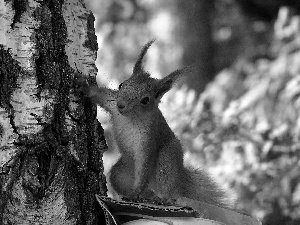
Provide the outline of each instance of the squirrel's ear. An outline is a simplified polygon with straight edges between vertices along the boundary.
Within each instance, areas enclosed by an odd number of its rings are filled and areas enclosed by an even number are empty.
[[[165,93],[169,91],[176,82],[179,81],[182,76],[183,76],[184,72],[186,72],[187,68],[183,68],[183,69],[176,70],[170,74],[163,78],[158,81],[157,87],[156,91],[155,96],[156,99],[160,99]]]

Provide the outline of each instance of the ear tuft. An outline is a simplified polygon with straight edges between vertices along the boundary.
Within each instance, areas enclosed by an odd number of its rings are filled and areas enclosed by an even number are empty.
[[[160,99],[165,93],[169,91],[176,82],[178,82],[189,69],[189,67],[184,67],[186,68],[176,70],[167,76],[159,80],[157,85],[157,89],[155,94],[155,98],[158,99]]]
[[[154,43],[155,39],[153,39],[150,41],[145,45],[143,47],[136,63],[133,70],[133,76],[140,73],[140,72],[144,72],[143,71],[142,61],[150,46]]]

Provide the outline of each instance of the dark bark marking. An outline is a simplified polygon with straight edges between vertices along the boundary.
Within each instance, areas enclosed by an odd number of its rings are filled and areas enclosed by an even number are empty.
[[[26,9],[28,6],[28,0],[13,0],[12,3],[12,7],[15,12],[15,13],[12,24],[11,23],[11,28],[14,29],[15,25],[17,22],[21,22],[20,19],[22,15],[26,10]]]
[[[88,38],[83,45],[85,47],[89,48],[90,50],[95,52],[96,55],[98,50],[97,40],[97,36],[95,35],[95,31],[94,24],[95,18],[91,11],[87,18],[87,36]]]
[[[17,81],[18,77],[22,71],[21,67],[20,67],[18,62],[11,56],[10,50],[5,50],[3,45],[0,45],[0,107],[1,107],[5,108],[8,112],[9,119],[14,132],[18,134],[18,132],[17,127],[16,127],[14,122],[15,112],[13,106],[10,104],[11,96],[13,92],[17,86]],[[1,132],[0,136],[2,136]]]
[[[11,56],[10,50],[5,50],[3,45],[0,45],[0,107],[2,107],[6,109],[8,109],[11,97],[11,95],[13,92],[16,87],[17,89],[17,81],[18,77],[22,70],[21,69],[18,62]]]

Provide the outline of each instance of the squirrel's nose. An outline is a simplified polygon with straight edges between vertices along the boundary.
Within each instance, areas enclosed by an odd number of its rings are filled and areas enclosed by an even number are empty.
[[[123,101],[118,101],[117,103],[117,107],[120,113],[121,112],[125,109],[125,102]]]

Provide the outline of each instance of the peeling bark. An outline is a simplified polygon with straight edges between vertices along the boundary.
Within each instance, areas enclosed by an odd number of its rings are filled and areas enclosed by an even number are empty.
[[[0,152],[0,224],[98,224],[102,213],[96,210],[95,194],[106,195],[105,178],[103,174],[102,155],[107,148],[103,134],[103,130],[96,118],[96,107],[76,91],[73,83],[74,75],[77,71],[86,75],[95,82],[95,78],[97,71],[95,65],[97,46],[93,22],[93,16],[90,11],[86,10],[83,1],[67,0],[63,1],[53,0],[48,1],[18,0],[8,1],[0,0]]]

